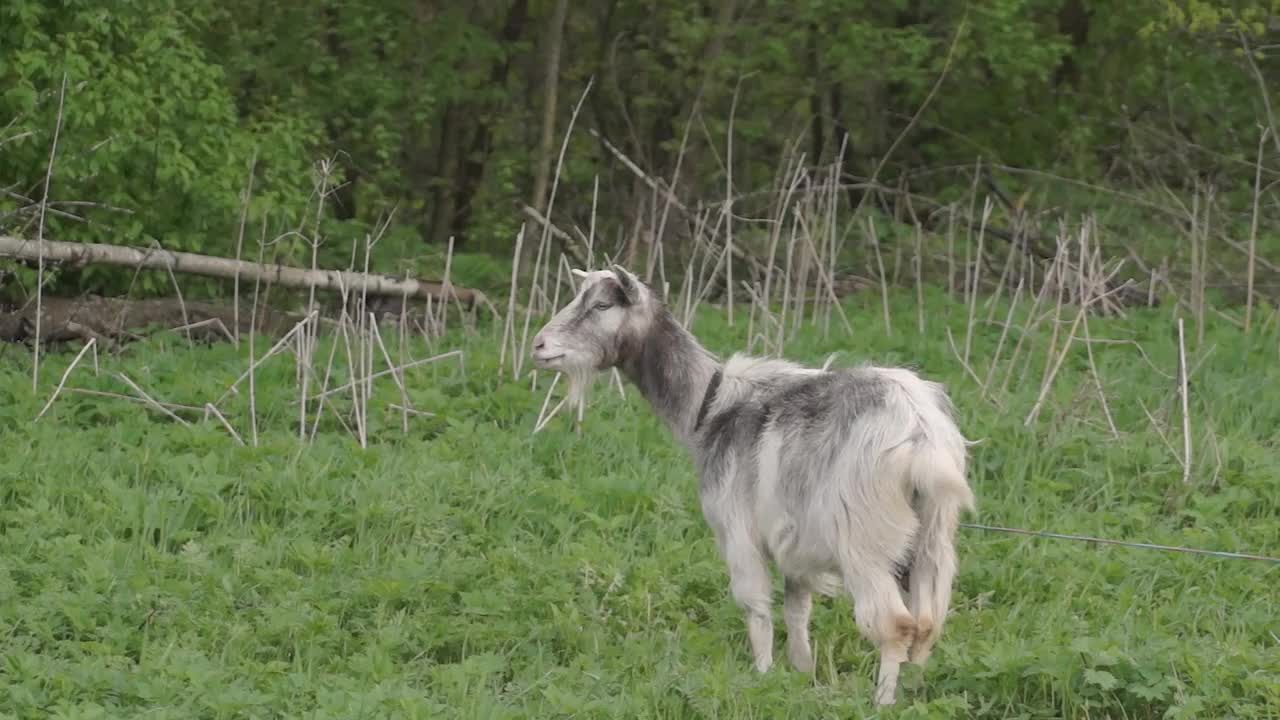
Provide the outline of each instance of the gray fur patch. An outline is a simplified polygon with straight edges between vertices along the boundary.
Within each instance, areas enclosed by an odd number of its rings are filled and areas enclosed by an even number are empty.
[[[887,390],[885,382],[868,371],[854,369],[835,371],[800,379],[777,390],[765,401],[776,410],[779,425],[808,429],[847,427],[861,416],[884,407]]]
[[[730,453],[740,453],[739,472],[750,472],[748,479],[752,485],[755,479],[754,455],[765,427],[770,419],[770,408],[758,400],[749,400],[726,408],[709,419],[699,441],[701,448],[700,456],[702,465],[700,476],[705,490],[722,480]]]

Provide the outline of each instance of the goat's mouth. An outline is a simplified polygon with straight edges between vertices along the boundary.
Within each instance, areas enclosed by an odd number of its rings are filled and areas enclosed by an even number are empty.
[[[565,357],[565,353],[549,354],[533,354],[534,365],[541,367],[549,368],[555,365]]]

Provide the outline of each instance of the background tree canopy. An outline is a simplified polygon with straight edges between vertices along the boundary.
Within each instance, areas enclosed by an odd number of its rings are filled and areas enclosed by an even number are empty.
[[[609,147],[655,178],[676,179],[683,197],[723,197],[732,137],[732,184],[740,192],[769,185],[780,172],[781,158],[794,147],[812,167],[840,159],[847,179],[874,179],[944,198],[970,184],[973,163],[1043,170],[1140,193],[1208,181],[1228,191],[1251,192],[1259,128],[1267,126],[1278,67],[1268,59],[1280,34],[1277,0],[1156,0],[1124,3],[1089,0],[894,0],[672,2],[665,0],[614,0],[571,7],[562,0],[285,2],[135,0],[107,5],[63,0],[9,0],[0,7],[0,219],[8,233],[32,236],[61,101],[64,107],[51,187],[46,236],[232,254],[251,167],[253,180],[249,225],[278,233],[322,220],[330,237],[364,232],[395,208],[395,229],[383,252],[398,262],[437,255],[449,237],[463,250],[508,255],[526,203],[541,206],[569,116],[590,81],[561,174],[556,211],[585,224],[598,179],[597,212],[605,238],[625,231],[662,201]],[[121,289],[129,277],[89,268],[64,271],[58,281],[82,288]],[[305,246],[284,244],[278,251],[298,256]]]

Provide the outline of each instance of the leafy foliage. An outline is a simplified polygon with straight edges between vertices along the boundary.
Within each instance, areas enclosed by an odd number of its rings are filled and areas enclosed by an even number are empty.
[[[585,130],[592,130],[656,177],[677,178],[680,194],[697,199],[722,197],[731,170],[733,185],[746,192],[773,184],[788,147],[802,147],[809,167],[843,158],[847,176],[866,178],[882,165],[879,181],[941,195],[969,186],[973,161],[1055,172],[1159,196],[1213,182],[1225,193],[1250,193],[1258,132],[1275,85],[1276,0],[1167,0],[1149,4],[1058,0],[899,1],[829,0],[702,3],[622,0],[570,9],[556,78],[544,78],[552,1],[259,3],[140,0],[112,10],[73,1],[12,0],[0,8],[0,122],[12,122],[1,136],[0,220],[40,199],[64,72],[69,82],[52,190],[51,236],[231,253],[251,157],[256,159],[250,226],[276,238],[307,226],[308,236],[360,236],[393,210],[404,231],[387,255],[417,256],[422,241],[508,255],[537,168],[543,91],[549,81],[560,86],[554,130],[558,138],[588,81],[593,81],[567,155],[556,211],[584,227],[598,179],[600,234],[612,242],[655,214],[653,192]],[[59,276],[82,287],[121,289],[89,268]],[[278,249],[285,259],[309,260],[307,247],[288,243]],[[30,212],[9,232],[33,233]],[[168,279],[144,277],[145,289],[160,290]],[[1241,50],[1254,49],[1257,77]],[[1059,189],[1048,205],[1066,205]]]

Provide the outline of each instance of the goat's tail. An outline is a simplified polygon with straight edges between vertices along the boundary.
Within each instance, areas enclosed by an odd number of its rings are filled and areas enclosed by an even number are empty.
[[[923,666],[941,632],[949,607],[953,582],[957,571],[956,555],[953,544],[961,512],[974,509],[974,497],[965,477],[964,441],[956,431],[955,442],[934,443],[929,438],[917,444],[910,470],[916,495],[915,508],[920,523],[915,542],[908,583],[910,610],[917,623],[916,637],[909,654],[910,661]]]

